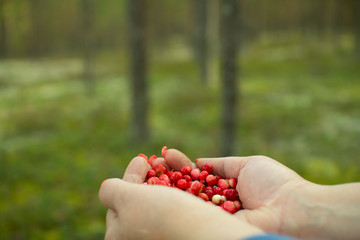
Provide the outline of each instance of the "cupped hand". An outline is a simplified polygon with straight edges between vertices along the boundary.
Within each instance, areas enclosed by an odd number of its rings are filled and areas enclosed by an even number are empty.
[[[300,204],[298,202],[305,187],[312,184],[304,179],[295,172],[278,162],[268,157],[262,156],[252,156],[248,157],[235,157],[213,158],[201,158],[197,160],[197,166],[200,167],[206,163],[211,163],[214,168],[214,173],[221,175],[227,178],[237,178],[238,182],[236,188],[239,193],[239,196],[245,210],[239,211],[234,215],[249,223],[259,227],[265,231],[290,235],[295,236],[300,236],[299,228],[301,220],[303,222],[302,209],[299,209]]]
[[[106,234],[105,239],[238,239],[257,234],[262,234],[261,230],[242,221],[231,215],[219,208],[206,203],[202,200],[192,195],[176,189],[163,186],[155,186],[151,185],[135,184],[144,182],[146,176],[146,172],[150,169],[150,166],[143,157],[136,157],[131,161],[124,174],[123,180],[117,179],[110,179],[104,182],[99,192],[99,198],[103,205],[109,208],[106,221]],[[169,150],[168,153],[170,157],[168,162],[163,159],[157,159],[154,164],[161,162],[165,163],[169,167],[176,169],[183,165],[192,164],[190,160],[183,158],[184,155],[176,150]]]
[[[306,193],[305,188],[312,187],[313,183],[307,181],[292,170],[278,162],[268,157],[264,156],[234,157],[212,158],[198,158],[196,165],[183,153],[175,149],[169,149],[164,154],[165,158],[159,158],[154,161],[153,164],[163,163],[168,169],[180,170],[183,166],[200,167],[206,163],[211,163],[214,168],[214,173],[229,178],[238,178],[237,189],[244,208],[233,215],[248,223],[259,227],[265,231],[295,236],[302,236],[301,227],[307,218],[300,207],[299,202]],[[125,172],[123,180],[135,183],[143,183],[146,177],[147,171],[151,168],[144,158],[136,157],[130,163]]]

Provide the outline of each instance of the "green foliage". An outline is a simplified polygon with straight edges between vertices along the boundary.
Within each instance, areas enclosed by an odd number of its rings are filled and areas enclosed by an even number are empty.
[[[127,76],[101,75],[97,83],[96,95],[88,97],[82,82],[78,79],[81,69],[79,60],[64,60],[39,61],[0,61],[0,192],[3,196],[0,200],[0,239],[103,239],[106,209],[101,206],[97,197],[98,188],[104,178],[121,177],[129,161],[140,152],[159,155],[162,145],[178,148],[188,154],[191,159],[203,156],[217,156],[220,114],[219,87],[217,81],[204,87],[197,78],[197,69],[194,62],[187,60],[158,60],[151,65],[150,78],[150,124],[152,129],[150,142],[134,143],[129,139],[130,93]],[[236,155],[264,154],[274,158],[288,165],[307,179],[324,184],[332,184],[360,180],[360,170],[358,166],[360,125],[360,75],[359,62],[350,57],[346,49],[336,54],[317,45],[303,45],[296,42],[283,45],[266,45],[255,44],[244,50],[240,78],[242,95],[239,107],[238,149]],[[107,69],[100,64],[99,69]]]

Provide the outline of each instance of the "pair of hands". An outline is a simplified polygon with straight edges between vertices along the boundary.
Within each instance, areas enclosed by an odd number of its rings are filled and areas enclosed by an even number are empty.
[[[304,221],[297,203],[310,183],[302,178],[295,172],[276,161],[264,156],[211,158],[200,158],[195,165],[186,155],[175,149],[169,149],[165,154],[165,158],[158,158],[153,164],[162,163],[170,169],[180,170],[182,166],[200,167],[206,163],[211,163],[214,168],[214,173],[229,178],[234,177],[238,179],[237,190],[244,209],[232,215],[215,206],[206,203],[202,200],[185,192],[162,186],[151,186],[143,185],[147,171],[152,168],[143,157],[136,157],[130,162],[124,174],[123,179],[109,179],[103,183],[99,193],[101,203],[108,208],[106,219],[106,239],[238,239],[269,232],[300,236],[298,229],[299,221]]]

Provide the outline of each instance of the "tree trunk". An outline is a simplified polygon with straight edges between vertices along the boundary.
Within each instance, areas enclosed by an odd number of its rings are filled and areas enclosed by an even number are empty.
[[[5,5],[5,0],[0,0],[0,59],[6,58],[7,53],[6,28],[4,11]]]
[[[95,40],[95,36],[93,28],[94,27],[95,11],[95,0],[82,0],[82,21],[83,55],[83,77],[88,95],[93,95],[95,91],[94,72],[94,58]]]
[[[45,29],[45,25],[46,23],[43,16],[46,6],[44,6],[45,2],[42,0],[31,0],[30,3],[30,8],[31,28],[30,43],[29,48],[29,52],[32,57],[40,57],[44,56],[46,51],[46,47],[48,46],[48,42],[46,38]]]
[[[355,49],[356,55],[359,59],[360,57],[360,2],[359,0],[355,2],[355,15],[354,17],[355,21],[354,25],[355,35]]]
[[[332,34],[333,34],[331,39],[332,43],[332,44],[336,49],[341,47],[341,44],[340,37],[342,34],[342,17],[343,19],[342,12],[342,8],[343,4],[341,1],[343,0],[334,0],[333,4],[334,6],[333,20],[332,25],[332,31],[331,29]]]
[[[200,68],[200,78],[203,83],[207,85],[208,79],[208,57],[207,26],[207,22],[208,0],[194,0],[195,7],[196,27],[195,33],[195,37],[196,45],[195,43],[196,52],[196,56],[199,68]]]
[[[219,2],[220,1],[216,0],[214,1],[210,1],[209,4],[210,5],[209,9],[209,13],[208,24],[212,27],[208,28],[209,33],[208,48],[208,81],[210,84],[218,82],[219,78],[219,66],[218,62],[219,58],[219,23],[220,15],[219,6]]]
[[[324,32],[324,11],[326,7],[327,3],[328,0],[316,0],[314,3],[313,10],[312,14],[313,20],[315,23],[315,32],[318,39],[319,40],[321,40],[323,38]]]
[[[238,70],[237,66],[237,62],[239,42],[239,18],[240,20],[239,13],[239,1],[235,0],[221,0],[221,7],[220,30],[221,38],[221,60],[222,88],[222,126],[220,150],[222,156],[232,155],[234,152],[236,135],[237,107],[238,88],[237,81]]]
[[[128,0],[129,18],[130,52],[131,50],[130,57],[131,58],[130,65],[130,69],[132,88],[132,134],[135,140],[139,141],[147,139],[149,130],[148,129],[148,100],[146,76],[147,75],[146,32],[146,20],[145,16],[146,6],[146,0]]]

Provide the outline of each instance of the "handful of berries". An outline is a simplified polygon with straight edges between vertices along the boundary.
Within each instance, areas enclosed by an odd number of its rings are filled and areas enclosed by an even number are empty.
[[[164,164],[160,163],[153,166],[153,162],[157,157],[154,155],[149,158],[143,154],[138,155],[144,157],[152,167],[152,169],[148,171],[144,184],[151,185],[162,185],[179,189],[185,191],[198,197],[209,203],[217,205],[232,214],[236,212],[242,208],[238,193],[236,189],[237,182],[237,178],[224,178],[221,176],[213,173],[213,166],[208,163],[204,164],[201,168],[195,168],[193,169],[189,166],[184,166],[178,171],[173,170],[175,169],[168,170]],[[162,150],[162,156],[165,158],[163,153],[167,150],[165,146]]]

